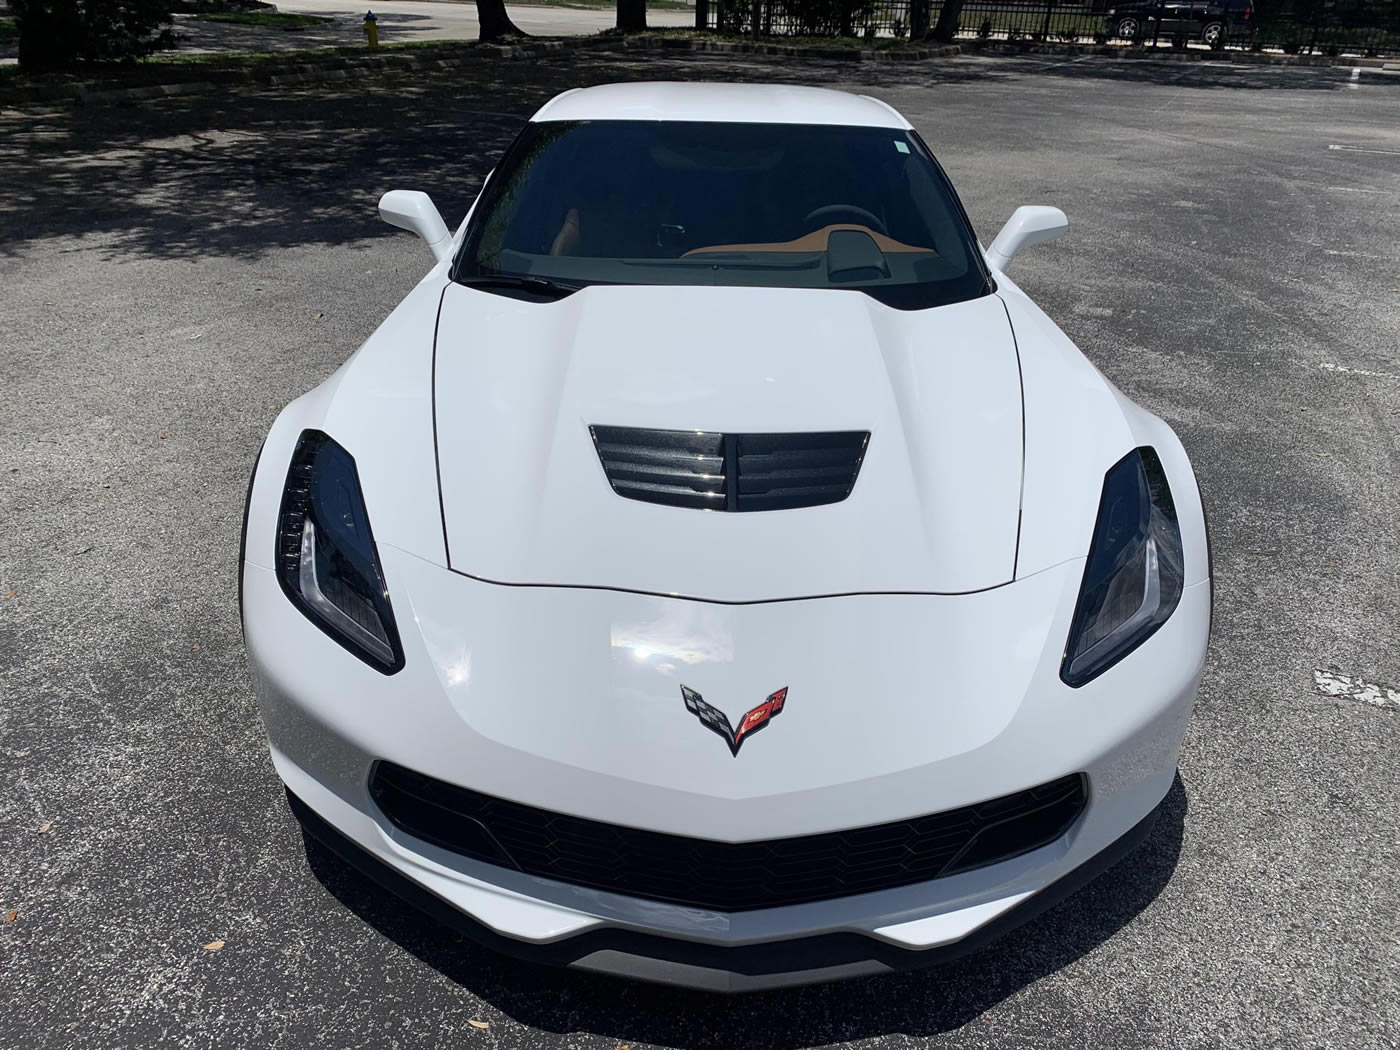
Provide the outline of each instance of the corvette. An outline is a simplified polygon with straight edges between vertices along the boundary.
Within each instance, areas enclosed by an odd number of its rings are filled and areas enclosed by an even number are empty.
[[[987,944],[1123,858],[1146,836],[1172,783],[1207,649],[1212,587],[1204,509],[1188,457],[1168,426],[1117,391],[1006,274],[1018,252],[1066,230],[1059,209],[1023,206],[984,250],[943,170],[907,121],[882,101],[814,88],[632,83],[564,92],[526,122],[454,233],[425,194],[394,190],[380,200],[381,217],[426,241],[435,265],[341,369],[278,415],[255,464],[244,521],[240,597],[245,642],[276,769],[304,828],[390,889],[497,950],[560,965],[727,992],[828,980],[938,962]]]

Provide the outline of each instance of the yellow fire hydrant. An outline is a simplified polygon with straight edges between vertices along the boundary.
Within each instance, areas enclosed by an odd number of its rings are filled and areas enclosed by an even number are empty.
[[[363,21],[363,30],[369,47],[378,47],[378,30],[376,17],[372,11],[367,11]]]

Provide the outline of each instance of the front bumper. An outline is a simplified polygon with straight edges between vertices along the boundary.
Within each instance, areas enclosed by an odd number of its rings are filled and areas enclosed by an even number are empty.
[[[719,992],[747,992],[881,974],[936,965],[975,952],[1046,911],[1131,853],[1153,830],[1163,803],[1102,851],[1039,892],[1020,900],[963,938],[933,948],[911,949],[852,933],[833,933],[732,947],[682,940],[613,927],[589,931],[558,941],[535,944],[502,935],[452,905],[336,829],[288,789],[288,803],[305,831],[344,861],[436,921],[501,954],[544,965],[575,968],[635,979]]]
[[[275,764],[309,830],[395,887],[430,901],[432,912],[509,952],[589,969],[706,988],[740,990],[833,979],[929,962],[971,949],[1036,913],[1132,847],[1170,787],[1205,652],[1210,585],[1189,586],[1174,617],[1127,660],[1079,690],[1065,688],[1056,673],[1084,565],[1072,561],[993,591],[957,596],[875,595],[734,606],[603,591],[498,586],[459,576],[383,544],[381,551],[407,658],[404,670],[386,678],[349,656],[288,604],[270,571],[250,565],[244,569],[246,640]],[[871,825],[969,805],[1081,771],[1089,780],[1089,804],[1067,835],[1032,853],[950,877],[829,900],[730,913],[645,900],[535,877],[447,852],[393,827],[368,795],[369,772],[378,759],[535,807],[625,826],[735,843]],[[791,687],[784,715],[735,757],[684,708],[677,683],[697,684],[735,713],[782,684]]]

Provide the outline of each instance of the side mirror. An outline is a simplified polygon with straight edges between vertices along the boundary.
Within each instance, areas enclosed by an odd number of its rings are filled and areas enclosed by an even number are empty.
[[[1068,223],[1064,212],[1058,208],[1045,206],[1022,206],[1016,210],[986,251],[987,262],[995,270],[1005,272],[1014,256],[1027,246],[1053,241],[1067,231]]]
[[[452,238],[449,230],[428,194],[420,191],[392,190],[382,195],[378,207],[380,217],[388,224],[415,233],[426,242],[435,259],[440,262],[450,257],[452,250]]]

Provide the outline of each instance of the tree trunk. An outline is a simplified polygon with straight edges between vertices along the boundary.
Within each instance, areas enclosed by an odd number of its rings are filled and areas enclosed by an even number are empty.
[[[945,0],[941,8],[937,22],[931,35],[935,40],[946,43],[952,43],[958,31],[960,16],[965,0]]]
[[[481,42],[491,42],[509,36],[526,36],[512,21],[505,7],[505,0],[475,0],[479,24],[479,38]]]
[[[929,31],[931,5],[929,0],[911,0],[909,12],[909,40],[914,41],[923,39]]]
[[[635,33],[645,31],[647,27],[646,20],[646,0],[617,0],[616,28],[622,33]]]

